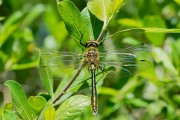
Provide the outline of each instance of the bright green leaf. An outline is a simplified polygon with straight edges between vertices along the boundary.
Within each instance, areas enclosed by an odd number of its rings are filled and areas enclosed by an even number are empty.
[[[109,95],[116,96],[118,93],[118,91],[114,89],[105,87],[99,87],[98,89],[98,93],[101,94]]]
[[[126,27],[137,27],[138,28],[143,27],[142,23],[136,20],[127,18],[121,18],[123,19],[119,19],[118,22],[120,24]]]
[[[102,21],[104,21],[106,23],[110,18],[112,14],[112,8],[113,4],[112,4],[111,0],[95,0],[88,2],[87,6],[88,8],[91,12],[93,14],[99,19]]]
[[[13,80],[10,80],[4,83],[6,84],[4,85],[8,86],[11,92],[12,98],[13,103],[17,111],[21,117],[25,120],[34,120],[34,116],[32,110],[29,105],[28,102],[28,101],[22,87],[21,88],[20,84]]]
[[[8,110],[5,110],[2,115],[3,116],[3,120],[21,120],[16,113]]]
[[[52,104],[50,105],[49,105],[45,111],[44,115],[44,119],[47,120],[54,120],[55,112],[55,110]]]
[[[80,95],[76,95],[71,97],[70,98],[63,102],[61,106],[57,109],[55,116],[55,120],[73,120],[83,112],[85,107],[90,105],[90,98],[86,96]]]
[[[180,0],[174,0],[174,1],[180,5]]]
[[[3,110],[4,109],[0,108],[0,120],[2,120],[2,116]]]
[[[75,5],[71,2],[67,0],[63,0],[65,1],[60,1],[62,2],[57,1],[58,10],[60,15],[64,22],[67,30],[72,37],[75,41],[81,48],[82,49],[84,49],[84,45],[83,47],[80,43],[81,42],[85,45],[89,39],[90,39],[89,34],[83,19],[82,18],[81,14]]]
[[[106,22],[105,23],[109,22],[115,13],[117,13],[120,8],[123,4],[124,0],[92,0],[94,1],[88,2],[87,6],[88,8],[91,12],[93,14],[99,19],[102,21]]]
[[[39,96],[30,96],[28,100],[28,102],[31,108],[33,108],[35,111],[40,112],[43,108],[47,102],[46,101],[43,97]]]
[[[13,106],[12,103],[6,103],[5,107],[4,105],[4,110],[7,110],[12,111],[13,110]]]

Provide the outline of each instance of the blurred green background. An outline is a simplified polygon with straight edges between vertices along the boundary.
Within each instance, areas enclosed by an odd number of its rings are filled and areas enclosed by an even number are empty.
[[[144,72],[126,79],[124,78],[113,80],[108,76],[104,81],[104,85],[98,88],[99,96],[99,115],[97,119],[132,120],[180,120],[180,34],[175,34],[171,33],[167,34],[161,33],[145,33],[141,31],[130,31],[118,34],[105,42],[103,47],[120,49],[128,46],[137,45],[143,43],[152,44],[152,50],[153,62],[151,68]],[[2,106],[11,100],[10,95],[7,88],[3,85],[5,81],[12,79],[15,80],[22,85],[27,95],[27,96],[36,95],[43,90],[38,71],[38,56],[34,54],[34,48],[36,47],[66,51],[76,51],[80,50],[74,41],[71,39],[66,30],[64,24],[59,15],[55,0],[38,0],[34,1],[26,0],[20,0],[16,1],[12,0],[0,0],[0,105]],[[173,28],[180,29],[180,0],[128,0],[111,22],[108,28],[108,35],[112,34],[120,30],[131,28],[153,27],[168,28],[168,29]],[[87,0],[70,0],[77,6],[80,11],[86,6]],[[93,119],[91,112],[87,110],[79,119]]]

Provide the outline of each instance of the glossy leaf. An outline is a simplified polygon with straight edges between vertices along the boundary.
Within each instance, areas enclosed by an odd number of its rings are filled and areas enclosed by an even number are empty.
[[[50,105],[49,105],[45,111],[44,115],[44,119],[47,120],[54,120],[55,112],[55,110],[52,104]]]
[[[34,118],[34,116],[32,110],[29,105],[28,102],[28,101],[24,92],[22,88],[19,83],[15,82],[17,81],[10,80],[6,82],[5,85],[8,86],[11,92],[12,98],[13,103],[17,111],[22,118],[26,120],[33,120]]]
[[[43,108],[47,102],[46,101],[43,97],[39,96],[30,96],[28,100],[28,102],[31,108],[33,108],[35,111],[40,112]]]
[[[76,95],[74,96],[73,96],[69,98],[65,101],[62,104],[57,110],[55,116],[55,120],[73,120],[83,112],[85,107],[90,105],[90,98],[86,96],[80,95]]]
[[[80,43],[81,42],[85,45],[88,40],[90,39],[89,34],[83,19],[82,18],[81,14],[80,12],[74,4],[68,0],[66,0],[59,2],[58,0],[57,2],[58,10],[60,15],[64,22],[67,30],[72,37],[75,41],[81,48],[82,49],[84,49],[84,45],[83,47]]]

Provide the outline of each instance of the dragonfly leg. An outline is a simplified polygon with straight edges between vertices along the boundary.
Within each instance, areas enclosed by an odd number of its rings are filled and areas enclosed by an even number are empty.
[[[86,47],[86,45],[82,43],[83,34],[82,34],[80,30],[81,35],[80,42],[80,44],[85,47]]]

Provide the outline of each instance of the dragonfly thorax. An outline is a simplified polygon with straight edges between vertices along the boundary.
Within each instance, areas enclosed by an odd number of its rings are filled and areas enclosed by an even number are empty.
[[[91,70],[97,70],[99,61],[99,57],[97,48],[93,46],[90,46],[88,49],[88,50],[85,56],[86,58],[86,62],[88,66],[88,69]]]

